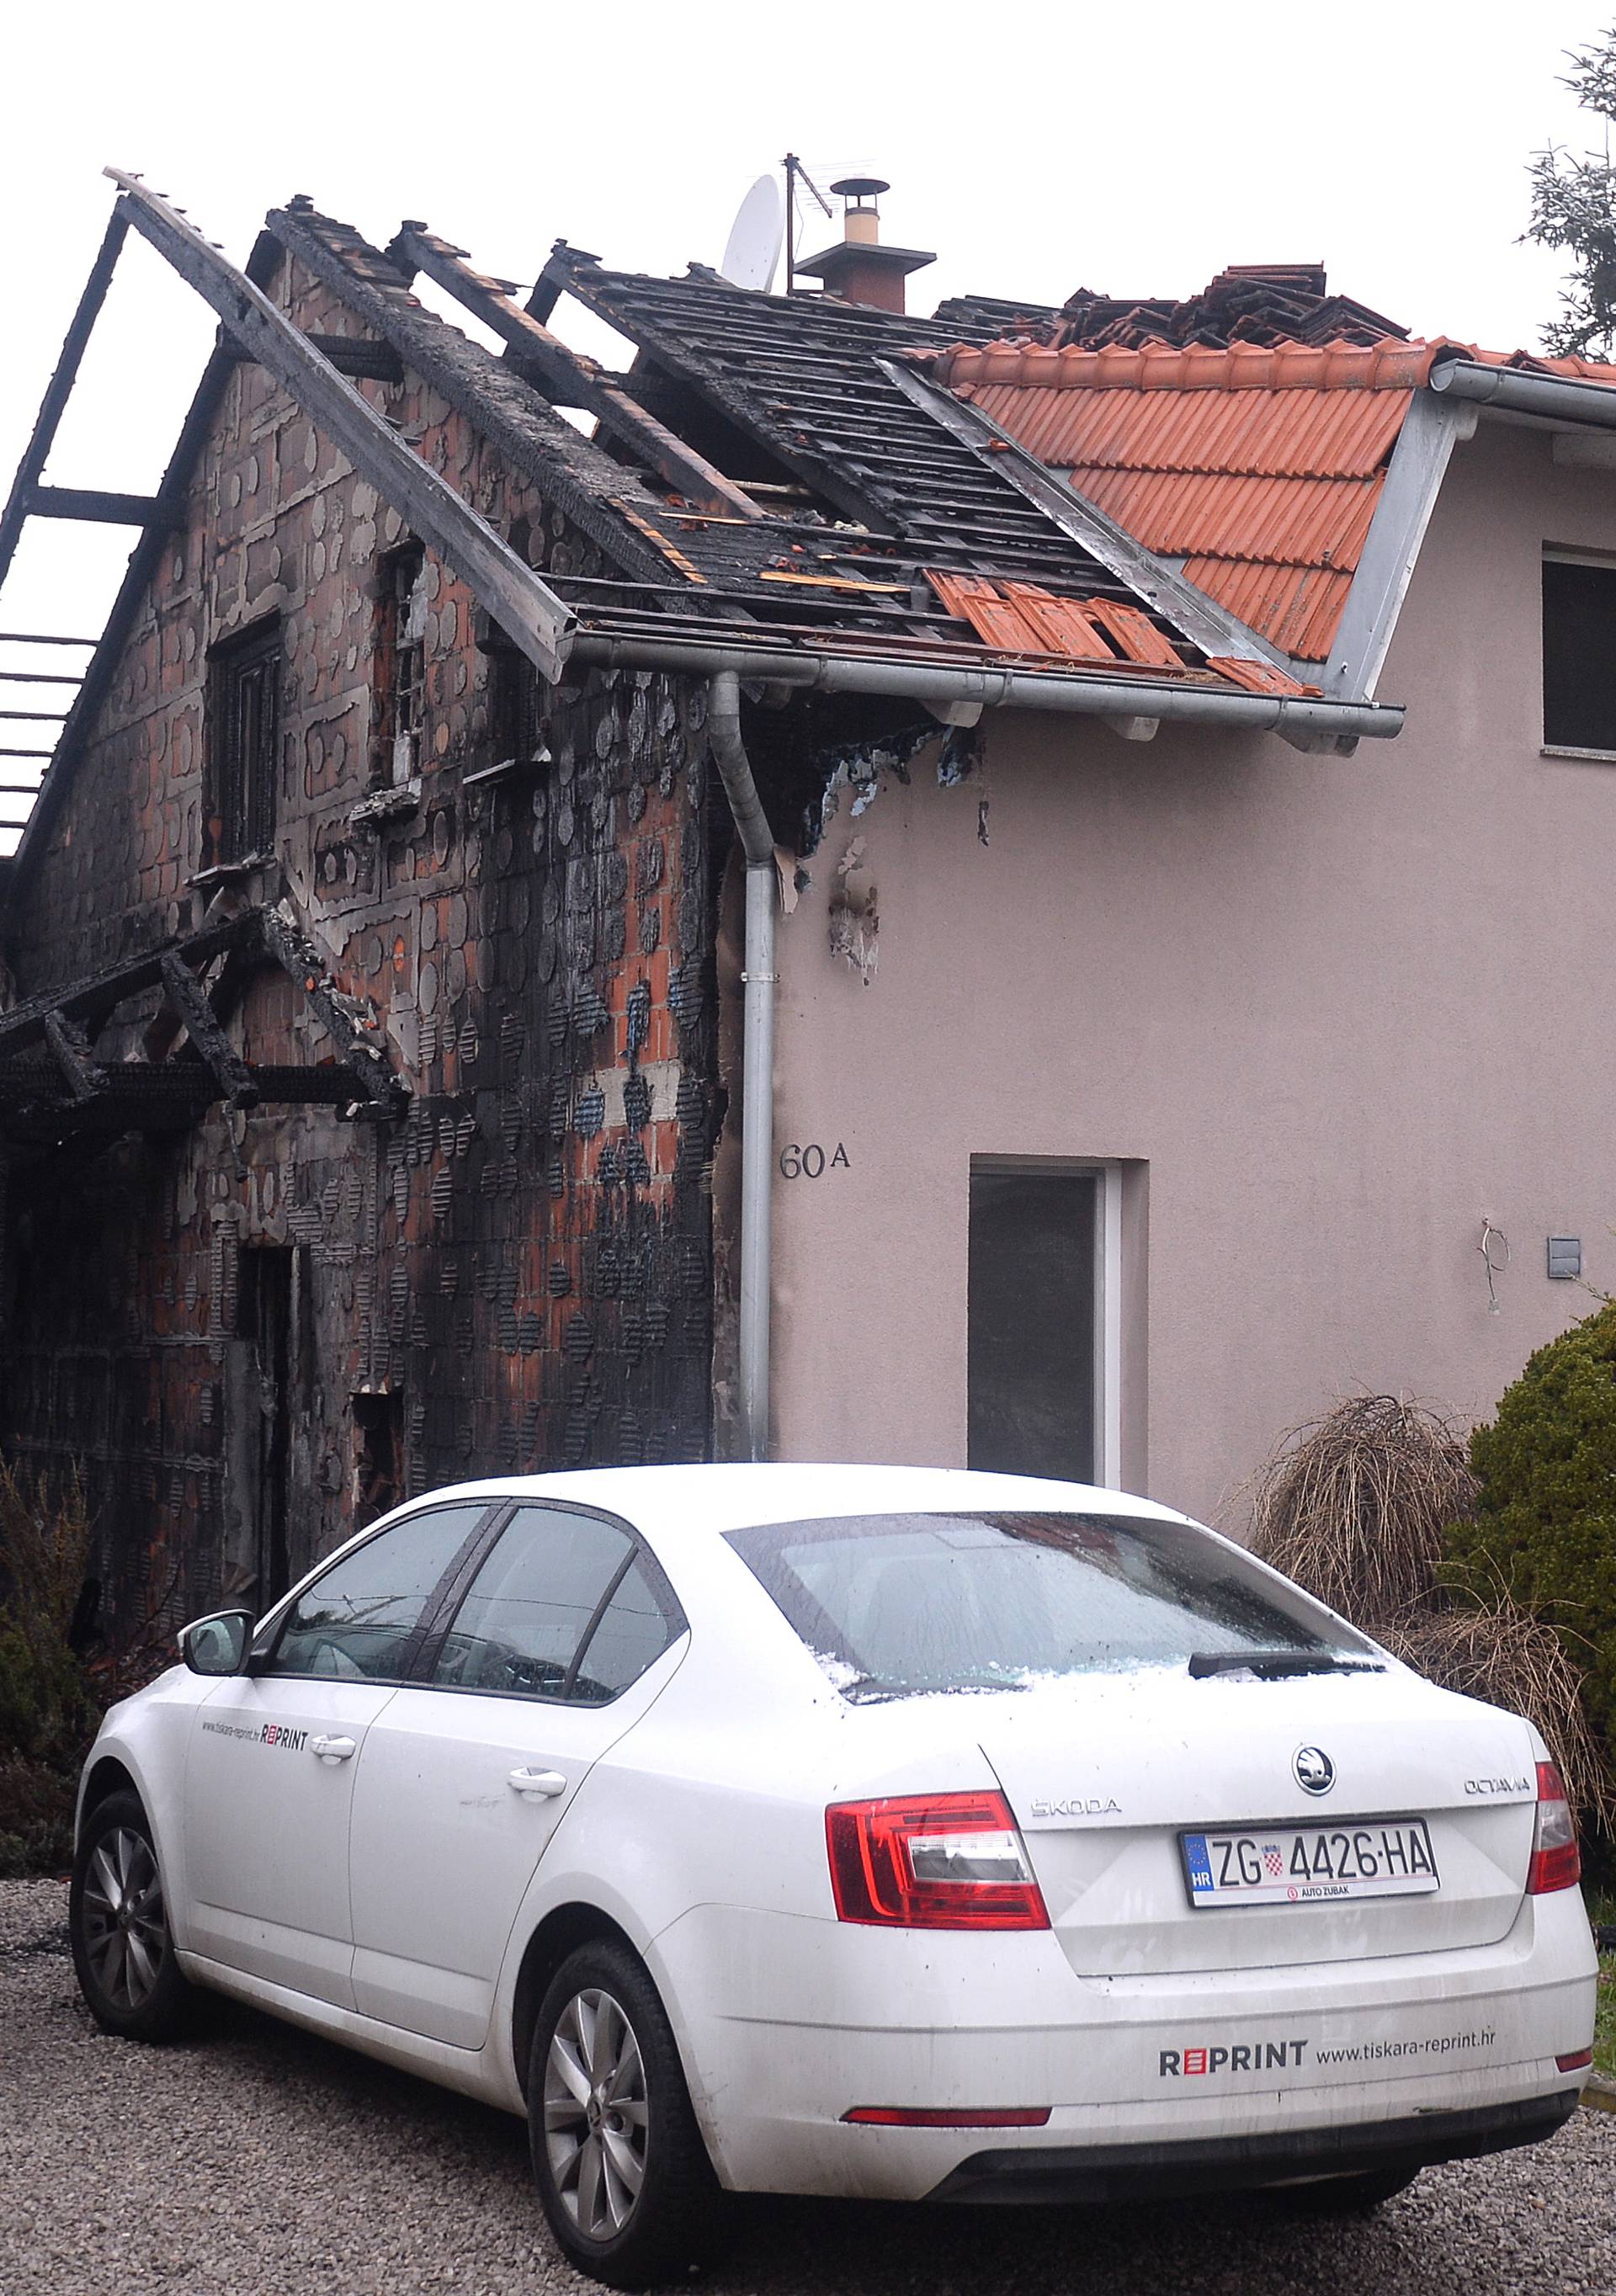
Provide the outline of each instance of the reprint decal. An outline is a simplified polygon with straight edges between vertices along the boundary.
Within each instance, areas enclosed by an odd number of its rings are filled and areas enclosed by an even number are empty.
[[[234,1724],[205,1717],[201,1726],[204,1732],[291,1752],[301,1751],[308,1742],[308,1731],[276,1723],[267,1722],[255,1726]]]

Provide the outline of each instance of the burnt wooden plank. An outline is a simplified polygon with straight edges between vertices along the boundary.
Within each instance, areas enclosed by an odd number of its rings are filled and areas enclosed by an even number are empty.
[[[115,491],[40,485],[34,488],[28,502],[29,515],[70,521],[142,526],[160,522],[173,524],[173,512],[159,497]]]
[[[352,379],[372,379],[399,385],[405,379],[405,366],[397,351],[386,342],[338,336],[308,330],[304,339],[342,374]],[[252,352],[226,336],[230,357],[242,363],[254,363]]]

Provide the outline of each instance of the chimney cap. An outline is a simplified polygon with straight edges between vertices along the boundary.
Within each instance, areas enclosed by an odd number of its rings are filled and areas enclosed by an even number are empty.
[[[830,187],[833,194],[857,201],[877,198],[890,188],[890,182],[870,176],[849,176],[833,183]]]

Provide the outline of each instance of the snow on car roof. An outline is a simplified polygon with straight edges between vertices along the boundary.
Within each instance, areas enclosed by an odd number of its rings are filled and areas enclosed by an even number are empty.
[[[1181,1521],[1184,1516],[1151,1500],[1095,1486],[976,1471],[889,1465],[779,1462],[618,1467],[485,1479],[419,1495],[410,1502],[497,1496],[570,1500],[617,1513],[644,1528],[676,1534],[725,1531],[754,1524],[882,1513],[964,1510],[1088,1512]]]

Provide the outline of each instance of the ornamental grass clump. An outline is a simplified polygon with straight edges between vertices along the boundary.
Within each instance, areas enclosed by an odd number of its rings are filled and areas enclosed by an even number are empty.
[[[1431,1596],[1443,1560],[1445,1527],[1473,1504],[1475,1484],[1463,1441],[1445,1418],[1418,1405],[1383,1393],[1349,1398],[1320,1418],[1289,1430],[1255,1481],[1251,1544],[1257,1554],[1338,1611],[1364,1623],[1391,1619]]]
[[[1446,1416],[1402,1398],[1376,1394],[1347,1399],[1318,1419],[1289,1430],[1253,1485],[1252,1550],[1440,1685],[1522,1713],[1535,1725],[1562,1770],[1569,1795],[1584,1819],[1608,1833],[1616,1828],[1616,1775],[1584,1698],[1583,1661],[1577,1642],[1513,1595],[1508,1581],[1491,1567],[1457,1583],[1448,1558],[1474,1525],[1485,1468]]]

